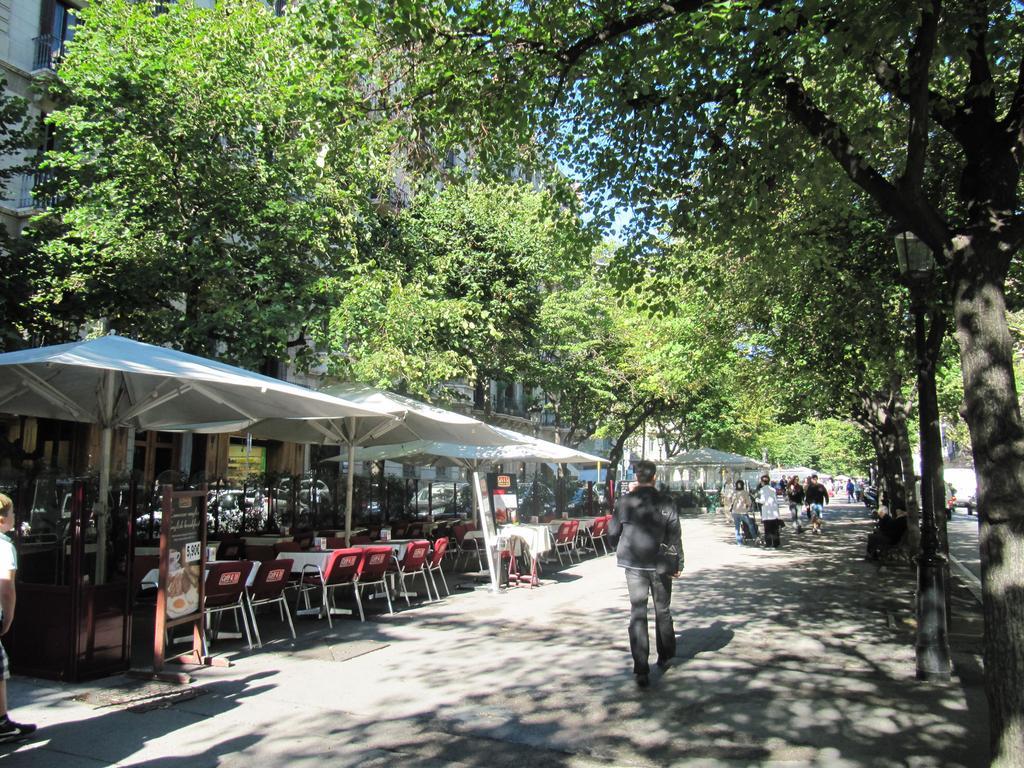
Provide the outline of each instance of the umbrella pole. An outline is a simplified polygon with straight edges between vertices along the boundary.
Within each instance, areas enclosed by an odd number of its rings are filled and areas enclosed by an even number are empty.
[[[107,534],[109,514],[109,496],[113,438],[114,375],[112,371],[106,374],[104,382],[102,418],[103,418],[100,442],[99,502],[96,523],[97,532],[96,545],[96,563],[95,584],[102,584],[106,582],[107,559]]]
[[[348,469],[346,481],[346,489],[345,536],[346,546],[350,545],[352,529],[353,484],[355,449],[354,441],[350,440],[348,446]]]

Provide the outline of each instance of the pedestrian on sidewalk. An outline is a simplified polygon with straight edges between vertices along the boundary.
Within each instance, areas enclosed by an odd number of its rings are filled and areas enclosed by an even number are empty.
[[[829,494],[827,488],[818,481],[818,476],[814,473],[809,479],[808,484],[805,490],[805,501],[809,508],[811,516],[811,530],[812,534],[820,534],[822,529],[822,518],[824,505],[829,504]]]
[[[750,514],[753,508],[753,500],[747,491],[743,480],[736,480],[735,486],[730,503],[729,511],[733,520],[737,545],[742,545],[745,537],[744,530],[745,526],[751,538],[756,539],[758,534],[757,526]]]
[[[757,495],[757,499],[761,506],[761,515],[764,528],[764,547],[779,548],[781,543],[780,531],[782,522],[780,518],[776,492],[771,485],[770,477],[766,474],[761,477]]]
[[[796,475],[793,475],[790,480],[786,491],[790,509],[791,519],[797,533],[803,533],[803,526],[800,517],[800,510],[804,501],[804,489]]]
[[[846,485],[846,489],[848,501],[848,503],[854,503],[855,499],[855,494],[856,488],[852,479],[853,478],[848,478]]]
[[[0,636],[6,635],[13,621],[16,601],[15,580],[17,565],[17,554],[13,544],[7,534],[14,527],[15,521],[13,501],[7,496],[0,493]],[[36,730],[36,725],[15,723],[8,716],[6,682],[10,678],[8,659],[2,644],[0,644],[0,742],[14,741],[28,736]]]
[[[667,668],[675,654],[676,641],[670,609],[672,579],[678,576],[682,566],[681,530],[675,506],[670,496],[657,490],[654,482],[656,467],[653,462],[642,460],[634,464],[637,487],[618,500],[608,528],[608,539],[616,548],[618,566],[624,568],[631,608],[628,632],[636,682],[641,687],[649,686],[649,652],[648,601],[653,596],[655,613],[657,664],[660,668]]]

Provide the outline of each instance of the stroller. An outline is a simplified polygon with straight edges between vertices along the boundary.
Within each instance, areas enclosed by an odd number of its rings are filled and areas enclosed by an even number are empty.
[[[742,544],[762,544],[763,542],[757,523],[752,515],[747,515],[741,521],[741,526],[743,537]]]

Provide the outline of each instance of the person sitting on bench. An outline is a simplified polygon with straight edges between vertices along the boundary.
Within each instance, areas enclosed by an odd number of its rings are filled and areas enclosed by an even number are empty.
[[[878,512],[878,521],[874,531],[868,534],[867,545],[867,559],[880,559],[884,550],[897,546],[906,534],[908,522],[906,510],[900,509],[896,511],[895,518],[891,515],[884,501],[880,501]]]

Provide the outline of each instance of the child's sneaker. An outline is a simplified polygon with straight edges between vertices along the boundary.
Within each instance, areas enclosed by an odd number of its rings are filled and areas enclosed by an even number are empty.
[[[5,716],[0,723],[0,742],[8,742],[27,737],[36,731],[36,725],[32,724],[20,724],[13,721]]]

